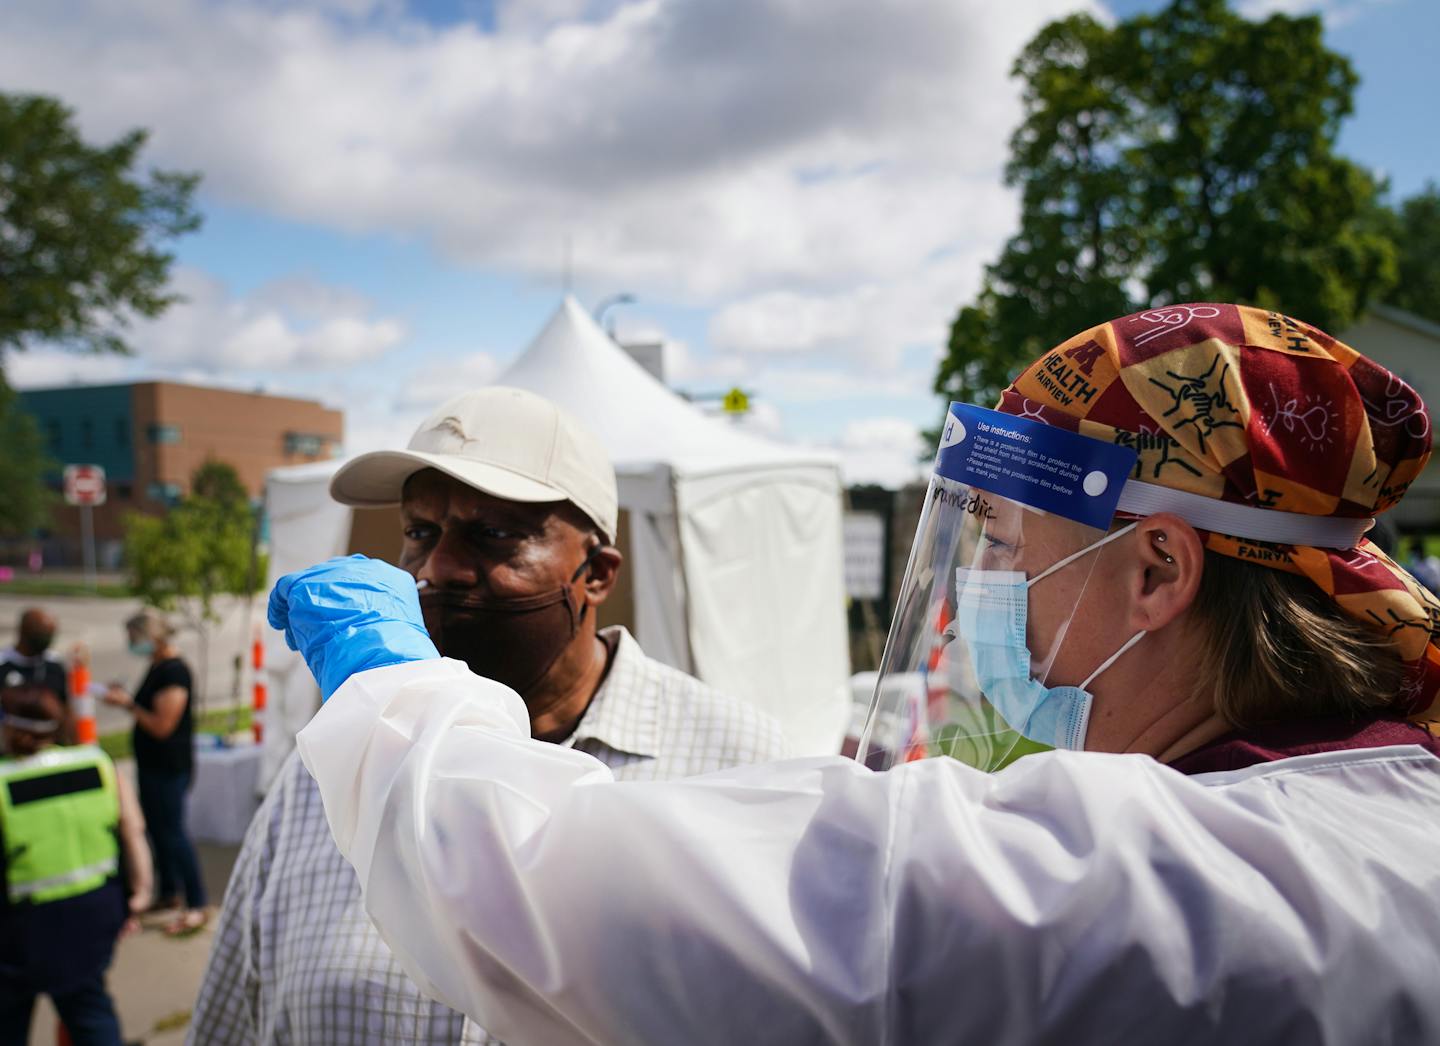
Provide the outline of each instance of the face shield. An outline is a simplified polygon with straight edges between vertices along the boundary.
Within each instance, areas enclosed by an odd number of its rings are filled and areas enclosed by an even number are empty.
[[[951,403],[857,757],[876,770],[935,754],[952,757],[984,770],[997,770],[1024,754],[1054,747],[1082,747],[1090,707],[1086,685],[1140,637],[1136,636],[1092,670],[1067,687],[1049,683],[1104,546],[1126,531],[1111,531],[1117,500],[1135,461],[1135,451],[1031,420],[965,404]]]

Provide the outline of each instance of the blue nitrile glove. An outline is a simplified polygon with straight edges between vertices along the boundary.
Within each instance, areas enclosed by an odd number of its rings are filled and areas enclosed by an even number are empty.
[[[415,580],[411,575],[385,562],[358,555],[333,558],[323,563],[282,577],[269,596],[268,621],[273,628],[283,631],[290,648],[301,653],[320,686],[323,702],[353,674],[374,668],[440,657],[423,624]]]

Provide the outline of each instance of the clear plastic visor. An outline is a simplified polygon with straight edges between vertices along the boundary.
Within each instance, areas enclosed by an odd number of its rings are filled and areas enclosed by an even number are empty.
[[[1112,650],[1085,650],[1086,642],[1074,638],[1077,615],[1095,614],[1104,602],[1086,596],[1111,551],[1111,512],[1102,513],[1106,524],[1099,527],[1025,504],[978,484],[945,477],[937,464],[921,515],[857,758],[876,770],[932,755],[949,756],[986,771],[998,770],[1020,756],[1056,746],[1056,737],[1075,726],[1055,720],[1066,712],[1063,703],[1044,698],[1052,680],[1078,686]]]

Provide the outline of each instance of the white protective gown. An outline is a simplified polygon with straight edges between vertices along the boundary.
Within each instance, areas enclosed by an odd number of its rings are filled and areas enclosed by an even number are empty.
[[[512,1043],[794,1044],[799,1043],[1440,1043],[1440,760],[1413,746],[1294,758],[1235,772],[1188,778],[1144,756],[1055,753],[1027,758],[993,776],[938,758],[876,774],[837,756],[742,768],[675,782],[615,783],[604,765],[582,753],[529,740],[525,707],[513,692],[445,659],[365,671],[342,686],[298,739],[341,849],[358,870],[368,909],[392,949],[422,988]]]

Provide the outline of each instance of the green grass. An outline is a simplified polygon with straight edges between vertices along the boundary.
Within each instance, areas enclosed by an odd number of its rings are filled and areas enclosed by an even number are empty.
[[[92,588],[81,580],[49,578],[30,578],[19,577],[7,582],[0,582],[0,595],[9,595],[33,598],[58,597],[90,597],[97,596],[120,599],[135,598],[135,594],[128,584],[120,583],[102,583]]]
[[[249,729],[252,721],[252,708],[242,706],[237,708],[224,708],[208,710],[196,716],[194,726],[195,733],[211,733],[228,734]],[[98,745],[114,760],[128,759],[132,757],[132,733],[129,729],[101,735]]]

